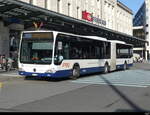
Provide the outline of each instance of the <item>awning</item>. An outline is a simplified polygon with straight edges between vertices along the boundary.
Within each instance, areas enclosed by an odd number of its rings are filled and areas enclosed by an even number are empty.
[[[125,42],[129,44],[133,44],[135,46],[145,46],[146,41],[142,39],[125,34],[103,27],[84,21],[73,18],[62,14],[45,9],[40,7],[34,6],[30,4],[17,0],[0,0],[0,19],[2,19],[5,23],[6,21],[5,25],[8,26],[9,24],[16,23],[24,24],[25,28],[25,29],[29,28],[33,26],[33,22],[43,22],[44,24],[43,28],[53,30],[66,32],[84,35],[88,35],[104,37],[110,40],[120,40]]]

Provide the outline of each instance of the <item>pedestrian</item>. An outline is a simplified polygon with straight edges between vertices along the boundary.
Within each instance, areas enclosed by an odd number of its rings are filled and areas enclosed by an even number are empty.
[[[13,67],[13,63],[14,61],[12,57],[12,56],[11,52],[10,55],[7,59],[7,71],[10,71]]]
[[[6,65],[7,67],[6,61],[7,63],[5,55],[2,55],[2,62],[1,66],[2,64],[2,69],[6,70],[7,69]]]
[[[2,55],[0,53],[0,68],[2,68]]]

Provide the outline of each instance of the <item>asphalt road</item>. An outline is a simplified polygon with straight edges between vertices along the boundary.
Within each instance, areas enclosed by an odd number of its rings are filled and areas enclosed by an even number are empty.
[[[19,77],[15,72],[5,73],[0,73],[0,77],[3,78],[5,77],[10,79],[0,81],[3,85],[0,91],[0,112],[133,112],[146,111],[144,112],[150,111],[150,92],[149,88],[150,84],[150,64],[145,63],[143,64],[135,64],[134,67],[129,70],[125,71],[119,71],[110,73],[105,75],[103,74],[98,74],[90,76],[86,76],[74,81],[68,79],[57,81],[52,80],[30,79],[24,79],[23,77]]]

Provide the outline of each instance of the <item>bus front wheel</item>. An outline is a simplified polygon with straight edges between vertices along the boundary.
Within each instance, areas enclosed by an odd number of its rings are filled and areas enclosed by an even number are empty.
[[[74,66],[72,72],[72,76],[70,78],[74,80],[76,80],[80,75],[80,67],[78,66]]]

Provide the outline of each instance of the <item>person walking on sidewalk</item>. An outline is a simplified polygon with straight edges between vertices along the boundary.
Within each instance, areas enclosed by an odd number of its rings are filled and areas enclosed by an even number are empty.
[[[12,54],[10,52],[10,57],[7,58],[6,62],[7,66],[7,70],[5,71],[9,71],[13,68],[13,64],[14,60],[12,58]]]
[[[3,70],[6,70],[8,68],[6,66],[8,65],[6,64],[7,62],[5,55],[3,55],[1,56],[2,60],[1,66]]]
[[[2,55],[0,53],[0,67],[2,70]]]

